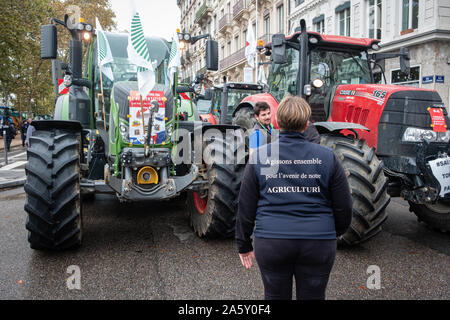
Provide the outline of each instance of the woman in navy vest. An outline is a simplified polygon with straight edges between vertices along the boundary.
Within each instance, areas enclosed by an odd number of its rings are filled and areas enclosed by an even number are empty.
[[[292,299],[292,286],[294,276],[296,281],[296,299],[325,299],[325,291],[336,254],[336,237],[345,233],[351,222],[352,210],[352,203],[349,186],[343,168],[331,149],[308,141],[304,135],[311,112],[310,105],[303,99],[296,96],[288,96],[281,101],[275,116],[280,129],[279,140],[260,147],[252,155],[246,168],[240,191],[236,224],[236,240],[241,261],[245,268],[251,269],[254,257],[259,266],[264,286],[266,300],[283,299]],[[254,231],[254,245],[250,238]]]

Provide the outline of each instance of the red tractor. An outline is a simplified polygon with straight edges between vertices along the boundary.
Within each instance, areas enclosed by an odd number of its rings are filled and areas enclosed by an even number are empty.
[[[341,243],[354,244],[367,240],[381,231],[381,227],[387,218],[386,209],[392,197],[400,196],[409,202],[410,209],[422,221],[435,228],[450,231],[450,132],[448,128],[450,120],[439,94],[435,91],[396,85],[374,84],[373,66],[381,59],[400,57],[401,70],[409,74],[409,54],[407,49],[402,48],[399,53],[377,53],[379,40],[327,35],[306,31],[306,25],[303,19],[300,27],[293,35],[276,34],[264,48],[266,56],[271,56],[271,65],[268,80],[270,88],[268,92],[248,97],[237,106],[235,112],[252,119],[252,107],[255,102],[263,100],[271,105],[273,121],[276,127],[275,114],[279,101],[287,94],[298,95],[306,99],[312,107],[312,121],[321,135],[321,144],[332,148],[341,160],[347,173],[353,199],[353,217],[350,229],[339,239]],[[376,53],[369,54],[370,49]]]

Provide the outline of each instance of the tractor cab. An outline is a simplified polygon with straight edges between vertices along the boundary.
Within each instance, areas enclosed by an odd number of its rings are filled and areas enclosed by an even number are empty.
[[[370,56],[367,51],[377,44],[379,40],[365,39],[353,39],[344,37],[320,35],[314,32],[308,32],[309,43],[306,62],[300,61],[300,53],[298,39],[301,33],[299,31],[286,39],[286,63],[270,65],[269,80],[270,92],[279,102],[286,94],[303,95],[307,97],[312,109],[312,122],[326,121],[330,115],[332,99],[337,86],[344,84],[369,84],[374,82],[370,65]],[[303,81],[299,81],[300,73],[302,73]],[[299,83],[305,83],[300,89]]]
[[[307,99],[312,107],[312,122],[326,121],[331,116],[331,102],[338,85],[359,84],[373,84],[374,80],[371,65],[371,56],[367,51],[371,49],[378,49],[379,40],[375,39],[354,38],[339,36],[328,36],[313,32],[304,32],[304,36],[300,30],[282,40],[283,45],[268,43],[265,47],[271,53],[275,53],[274,59],[278,59],[278,53],[281,49],[282,59],[274,62],[270,67],[269,80],[270,92],[279,102],[286,94],[299,95]],[[307,50],[303,55],[300,49],[302,41]]]
[[[113,81],[104,74],[100,78],[100,69],[97,64],[97,46],[94,42],[91,55],[92,63],[91,77],[93,84],[92,104],[94,108],[95,122],[97,128],[102,131],[106,129],[109,142],[119,145],[110,149],[113,155],[123,147],[129,146],[130,142],[140,146],[144,145],[143,137],[147,128],[143,127],[142,119],[149,116],[148,97],[145,97],[143,102],[144,106],[143,110],[139,110],[140,101],[131,102],[130,97],[138,97],[137,66],[129,59],[127,51],[128,39],[128,34],[118,34],[105,32],[114,61],[109,64],[113,75]],[[155,73],[155,87],[151,93],[158,99],[167,99],[164,104],[165,109],[162,118],[169,122],[173,116],[173,95],[171,91],[167,70],[170,48],[169,44],[164,38],[150,37],[145,39],[150,50],[150,57]],[[156,137],[157,144],[161,144],[165,138]],[[115,136],[117,127],[120,135]],[[164,131],[159,129],[158,133]],[[139,114],[143,111],[143,115]]]
[[[263,86],[258,84],[248,83],[237,83],[231,82],[225,84],[225,97],[224,94],[224,85],[217,85],[210,89],[212,91],[209,109],[206,113],[200,114],[202,121],[206,121],[215,124],[222,123],[231,124],[237,108],[246,97],[261,93],[263,92]],[[224,118],[223,122],[220,121],[222,114]],[[226,98],[226,102],[222,100]],[[226,108],[222,107],[226,105]]]

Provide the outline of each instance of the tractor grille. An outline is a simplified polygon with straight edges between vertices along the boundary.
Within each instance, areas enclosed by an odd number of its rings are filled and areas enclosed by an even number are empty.
[[[431,130],[431,119],[428,108],[439,105],[443,105],[442,101],[438,93],[433,91],[424,91],[415,90],[413,91],[402,91],[392,94],[387,102],[382,114],[378,127],[378,139],[377,154],[384,156],[402,156],[415,157],[415,143],[402,143],[401,139],[407,127],[413,127]],[[450,126],[450,121],[448,117],[446,109],[444,107],[444,114],[447,118],[447,126]]]
[[[347,122],[358,123],[362,125],[365,125],[369,114],[369,110],[368,109],[364,109],[360,107],[356,107],[356,109],[353,105],[349,105],[347,111],[346,120]]]

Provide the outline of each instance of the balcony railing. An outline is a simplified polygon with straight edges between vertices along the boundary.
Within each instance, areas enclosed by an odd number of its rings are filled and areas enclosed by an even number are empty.
[[[234,65],[241,62],[241,61],[245,60],[245,48],[246,47],[242,48],[231,55],[221,60],[219,64],[219,68],[220,70],[225,69]]]
[[[196,23],[206,16],[208,12],[213,10],[211,3],[209,0],[205,0],[199,9],[197,10],[195,18],[195,23]]]
[[[218,27],[219,32],[223,31],[231,22],[231,15],[229,14],[225,14],[219,21],[219,29]]]
[[[248,11],[248,7],[250,2],[250,0],[238,0],[234,6],[233,7],[233,18],[236,19],[240,18],[244,12]]]

